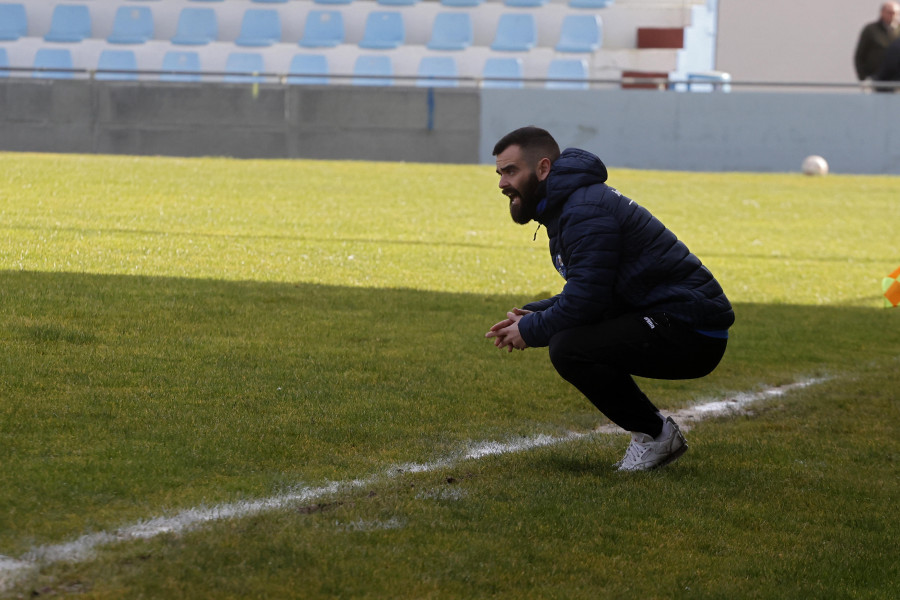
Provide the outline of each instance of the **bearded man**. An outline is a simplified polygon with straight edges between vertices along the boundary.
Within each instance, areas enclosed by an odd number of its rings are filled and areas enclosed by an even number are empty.
[[[566,282],[559,295],[512,309],[485,334],[498,348],[511,350],[549,346],[549,357],[557,372],[588,398],[609,419],[632,434],[632,440],[617,468],[624,471],[648,470],[671,463],[687,451],[687,444],[674,419],[664,417],[632,378],[685,379],[703,377],[714,370],[723,357],[734,316],[732,307],[714,276],[688,248],[650,212],[605,183],[608,169],[596,155],[573,147],[560,153],[558,144],[548,132],[536,127],[524,127],[505,135],[494,147],[500,189],[508,198],[511,217],[519,225],[535,220],[547,229],[552,263]]]

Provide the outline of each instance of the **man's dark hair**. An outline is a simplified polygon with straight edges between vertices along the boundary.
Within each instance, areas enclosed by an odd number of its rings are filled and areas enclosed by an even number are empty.
[[[534,126],[527,126],[515,130],[502,137],[495,145],[493,149],[493,155],[497,156],[511,146],[518,145],[526,156],[532,161],[536,161],[547,156],[552,163],[558,158],[560,151],[558,144],[548,131]]]

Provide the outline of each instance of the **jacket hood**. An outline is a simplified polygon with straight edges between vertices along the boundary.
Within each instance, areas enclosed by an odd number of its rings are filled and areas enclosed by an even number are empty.
[[[546,181],[546,191],[544,199],[540,202],[537,208],[538,217],[547,211],[561,206],[565,201],[575,190],[592,185],[606,183],[608,176],[607,169],[601,159],[592,153],[584,150],[573,148],[566,148],[554,162]]]

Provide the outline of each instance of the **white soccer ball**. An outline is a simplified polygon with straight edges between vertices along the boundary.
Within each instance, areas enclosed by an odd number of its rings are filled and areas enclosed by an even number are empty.
[[[826,175],[828,172],[828,163],[823,157],[816,155],[812,155],[804,158],[802,165],[802,172],[807,175]]]

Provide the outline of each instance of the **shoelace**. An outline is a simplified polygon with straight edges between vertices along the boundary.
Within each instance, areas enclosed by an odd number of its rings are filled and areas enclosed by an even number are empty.
[[[647,446],[633,440],[626,451],[625,457],[621,462],[622,465],[635,464],[643,457],[647,450]]]

